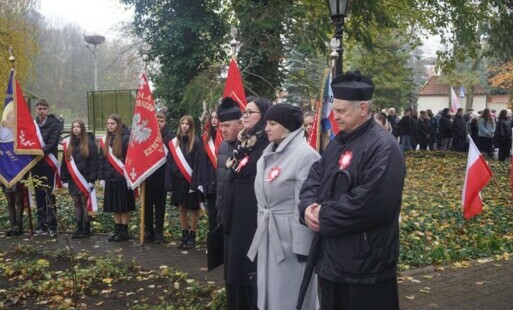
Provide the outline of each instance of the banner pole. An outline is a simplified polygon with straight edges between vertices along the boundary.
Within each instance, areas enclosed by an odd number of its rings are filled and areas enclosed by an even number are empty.
[[[140,245],[142,246],[144,243],[145,220],[145,200],[146,190],[145,181],[143,181],[141,187],[141,192],[142,190],[141,197],[140,220]]]

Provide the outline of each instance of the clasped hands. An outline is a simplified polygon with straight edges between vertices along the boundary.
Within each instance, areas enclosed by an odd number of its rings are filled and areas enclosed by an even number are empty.
[[[313,203],[306,208],[304,217],[306,225],[313,231],[315,232],[319,232],[320,231],[319,220],[319,212],[321,207],[322,206],[316,203]]]

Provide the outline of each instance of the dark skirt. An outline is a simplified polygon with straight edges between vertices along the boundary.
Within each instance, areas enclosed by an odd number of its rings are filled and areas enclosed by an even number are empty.
[[[114,182],[110,181],[105,181],[104,206],[104,212],[121,213],[127,212],[135,210],[135,201],[134,192],[127,187],[127,183],[123,179],[123,181]]]
[[[198,192],[194,192],[190,193],[190,184],[183,178],[173,177],[172,186],[173,191],[171,200],[173,205],[177,206],[182,205],[186,206],[187,209],[192,210],[198,210],[200,201],[198,196],[199,194]]]

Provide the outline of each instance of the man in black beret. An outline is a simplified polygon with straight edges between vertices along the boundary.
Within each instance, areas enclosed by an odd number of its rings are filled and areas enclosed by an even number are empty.
[[[321,295],[321,309],[399,309],[396,269],[399,251],[399,232],[398,225],[405,174],[406,170],[402,152],[396,139],[373,120],[371,99],[374,88],[373,82],[356,70],[337,77],[331,83],[334,96],[333,109],[340,131],[327,147],[320,160],[312,165],[308,177],[301,188],[299,209],[301,216],[300,221],[319,234],[322,243],[316,269],[318,275]]]

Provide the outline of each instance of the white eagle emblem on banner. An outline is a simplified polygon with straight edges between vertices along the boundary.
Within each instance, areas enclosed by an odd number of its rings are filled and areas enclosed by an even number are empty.
[[[134,142],[138,144],[140,144],[146,141],[150,138],[152,132],[151,128],[147,127],[148,121],[149,120],[142,120],[141,122],[141,115],[138,113],[134,115],[132,123],[132,128],[130,138],[130,143],[132,146]]]

